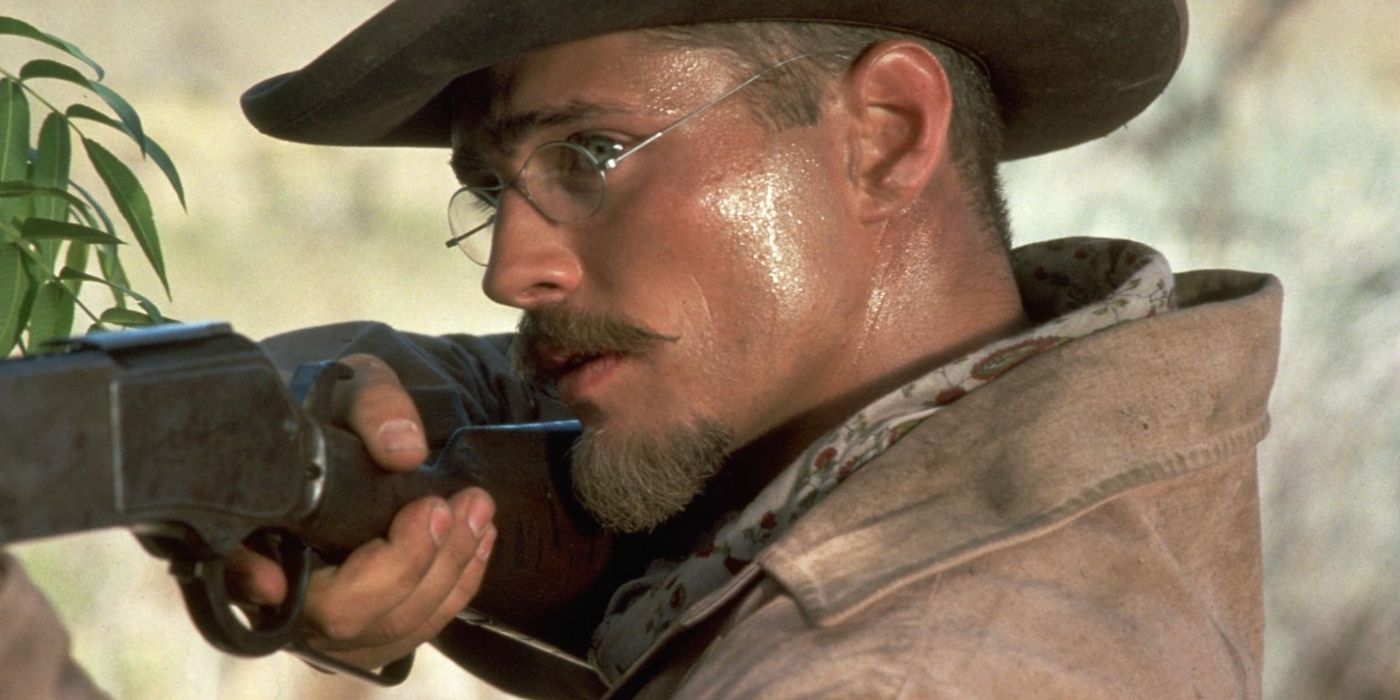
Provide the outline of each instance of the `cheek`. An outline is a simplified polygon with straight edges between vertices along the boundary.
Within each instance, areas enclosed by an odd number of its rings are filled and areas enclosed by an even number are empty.
[[[731,170],[704,189],[697,203],[715,236],[714,244],[724,259],[728,289],[722,291],[745,306],[747,312],[778,328],[807,316],[820,301],[824,262],[832,257],[832,217],[819,185],[822,168],[810,152],[771,152],[751,167]]]

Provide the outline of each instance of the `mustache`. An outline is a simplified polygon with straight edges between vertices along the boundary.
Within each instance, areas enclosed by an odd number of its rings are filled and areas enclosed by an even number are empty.
[[[521,316],[509,354],[512,367],[526,384],[536,390],[548,389],[553,379],[551,369],[545,366],[542,355],[546,352],[574,355],[632,354],[644,352],[660,343],[677,341],[680,337],[665,335],[621,315],[602,312],[568,310],[557,306],[549,306],[527,312]]]

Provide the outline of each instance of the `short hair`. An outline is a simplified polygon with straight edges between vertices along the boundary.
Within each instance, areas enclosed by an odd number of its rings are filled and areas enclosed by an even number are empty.
[[[989,79],[977,61],[963,53],[931,39],[880,28],[813,22],[752,21],[668,26],[643,31],[654,43],[669,48],[715,48],[729,55],[737,77],[755,73],[796,55],[813,54],[812,59],[796,63],[770,80],[761,78],[747,93],[757,117],[776,130],[815,124],[821,117],[822,102],[833,79],[844,72],[852,60],[874,44],[887,39],[912,40],[928,49],[942,66],[949,79],[954,104],[950,132],[950,147],[954,165],[972,197],[972,204],[983,225],[998,236],[1003,248],[1010,249],[1011,239],[1009,216],[998,169],[1005,127]]]

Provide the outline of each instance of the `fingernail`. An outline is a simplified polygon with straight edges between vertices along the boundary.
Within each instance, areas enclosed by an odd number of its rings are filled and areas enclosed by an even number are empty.
[[[491,519],[493,510],[490,499],[477,496],[472,498],[468,505],[467,518],[468,525],[477,537],[481,537]]]
[[[405,419],[396,419],[384,423],[378,431],[382,447],[390,452],[406,452],[424,448],[424,443],[416,425],[412,421]]]
[[[488,560],[492,551],[497,534],[497,530],[494,526],[490,526],[488,531],[482,538],[475,555],[483,562]]]
[[[443,503],[439,503],[433,507],[430,517],[430,533],[436,545],[441,546],[445,539],[451,527],[453,520],[452,514],[449,508]]]

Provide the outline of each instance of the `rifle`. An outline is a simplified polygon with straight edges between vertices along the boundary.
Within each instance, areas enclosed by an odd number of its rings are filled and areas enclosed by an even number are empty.
[[[568,480],[567,453],[580,429],[575,421],[461,428],[431,463],[413,472],[394,474],[377,468],[356,436],[329,423],[329,400],[336,383],[351,376],[351,369],[331,361],[299,367],[289,383],[259,346],[221,323],[160,326],[66,340],[60,353],[0,362],[0,394],[7,404],[0,425],[0,544],[119,526],[131,528],[149,553],[167,560],[198,631],[218,649],[241,656],[265,655],[284,648],[386,685],[403,680],[412,661],[369,675],[305,648],[299,625],[309,573],[319,560],[338,562],[358,545],[382,535],[399,507],[426,494],[448,495],[472,484],[486,489],[497,502],[498,545],[481,588],[464,617],[549,648],[577,649],[587,641],[577,637],[606,602],[615,567],[613,542],[573,500]],[[245,623],[235,614],[225,583],[225,557],[249,537],[279,558],[289,585],[286,601]]]

